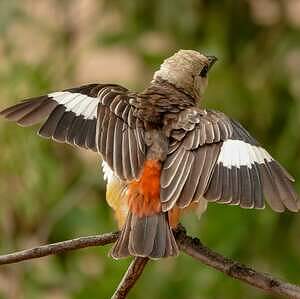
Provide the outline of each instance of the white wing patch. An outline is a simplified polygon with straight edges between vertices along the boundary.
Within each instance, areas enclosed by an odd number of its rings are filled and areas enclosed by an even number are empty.
[[[246,166],[250,169],[254,163],[263,164],[267,162],[271,162],[273,160],[269,153],[266,150],[259,146],[255,146],[240,140],[233,140],[229,139],[224,142],[221,148],[217,163],[222,163],[224,167],[230,168],[234,166],[238,168],[241,166]]]
[[[102,167],[104,178],[108,183],[110,183],[115,180],[118,179],[114,174],[112,170],[109,166],[104,160],[102,163]]]
[[[62,91],[64,92],[54,92],[47,95],[50,97],[58,103],[66,107],[66,111],[74,112],[76,116],[82,115],[85,119],[93,119],[97,117],[97,108],[99,103],[99,99],[87,96],[80,93],[74,93],[66,91]]]

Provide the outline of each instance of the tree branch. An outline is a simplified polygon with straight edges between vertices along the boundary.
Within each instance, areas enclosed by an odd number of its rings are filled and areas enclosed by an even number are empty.
[[[111,298],[112,299],[124,299],[135,284],[141,275],[146,265],[149,260],[148,258],[138,257],[136,257],[131,263],[129,267],[123,277],[117,289]]]
[[[30,259],[38,258],[50,255],[60,254],[65,252],[92,246],[101,246],[113,243],[117,240],[119,236],[119,232],[113,232],[115,233],[110,233],[99,235],[78,238],[51,244],[41,246],[26,250],[20,251],[13,253],[5,255],[0,255],[0,265],[15,263],[23,261]]]
[[[273,277],[269,274],[257,272],[257,271],[231,259],[225,257],[213,251],[201,243],[199,239],[187,236],[184,228],[180,225],[175,232],[176,239],[180,249],[182,251],[199,261],[217,270],[222,272],[231,277],[247,283],[253,286],[277,295],[283,295],[295,299],[300,299],[300,286],[290,284]]]
[[[179,246],[180,250],[184,252],[199,261],[226,274],[231,277],[247,283],[253,286],[277,295],[283,295],[295,299],[300,299],[300,286],[284,282],[267,274],[258,272],[255,270],[223,256],[213,251],[204,245],[196,238],[192,238],[186,235],[185,229],[180,225],[175,232],[175,236]],[[36,247],[31,249],[0,256],[0,265],[20,262],[22,261],[65,252],[82,248],[94,246],[101,246],[115,242],[119,236],[119,232],[93,236],[83,237],[52,244]],[[140,276],[149,259],[146,258],[135,258],[130,265],[112,299],[116,299],[125,298],[129,291],[134,285]]]

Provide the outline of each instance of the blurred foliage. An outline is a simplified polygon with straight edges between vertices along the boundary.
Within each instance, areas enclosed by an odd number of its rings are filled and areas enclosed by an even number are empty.
[[[33,1],[1,0],[0,8],[0,105],[4,107],[22,98],[42,94],[49,91],[85,83],[91,80],[115,81],[133,88],[142,89],[164,58],[180,48],[193,49],[218,56],[219,60],[210,75],[210,84],[205,99],[205,106],[221,110],[242,122],[257,139],[298,179],[296,187],[300,192],[300,130],[300,6],[298,0],[196,1],[173,0],[133,1],[119,0]],[[0,226],[1,232],[0,247],[2,253],[43,243],[53,242],[79,236],[116,230],[116,225],[112,215],[105,202],[105,185],[100,177],[100,165],[95,155],[34,137],[34,129],[22,129],[1,120],[0,125]],[[276,214],[268,208],[262,211],[243,210],[239,208],[211,204],[200,222],[193,213],[187,214],[183,221],[191,235],[199,236],[204,243],[223,254],[265,271],[299,284],[300,258],[300,216],[290,213]],[[92,248],[62,255],[0,268],[0,298],[109,298],[130,260],[114,261],[107,257],[108,248]],[[193,261],[187,255],[150,264],[129,298],[255,298],[259,299],[272,297]]]

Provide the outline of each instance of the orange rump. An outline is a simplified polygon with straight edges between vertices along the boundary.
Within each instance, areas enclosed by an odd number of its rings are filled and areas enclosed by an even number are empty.
[[[160,185],[161,163],[156,160],[146,160],[143,167],[141,176],[139,180],[132,181],[129,185],[126,194],[129,210],[134,214],[140,217],[152,215],[161,212],[160,193]]]

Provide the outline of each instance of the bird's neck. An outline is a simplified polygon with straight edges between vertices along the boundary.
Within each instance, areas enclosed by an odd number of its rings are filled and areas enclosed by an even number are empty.
[[[150,90],[157,91],[158,94],[165,95],[167,99],[170,99],[175,100],[173,104],[180,104],[181,100],[183,105],[192,106],[196,105],[198,99],[197,99],[187,91],[186,90],[175,85],[165,80],[158,76],[152,80],[150,86],[144,91]]]
[[[142,92],[137,95],[136,99],[132,103],[137,109],[136,114],[138,112],[139,118],[149,122],[158,123],[162,122],[162,118],[165,113],[178,113],[178,112],[197,105],[194,97],[185,92],[186,91],[175,86],[169,82],[158,77],[156,77],[146,89]]]

